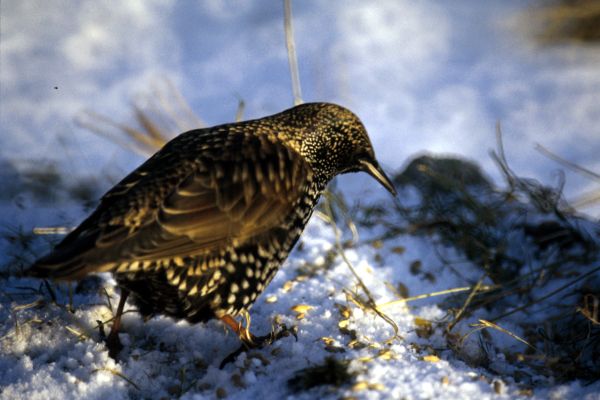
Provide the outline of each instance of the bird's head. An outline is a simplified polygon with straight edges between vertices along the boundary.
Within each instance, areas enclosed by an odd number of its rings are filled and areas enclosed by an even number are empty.
[[[349,110],[338,105],[325,103],[308,103],[294,107],[290,110],[295,116],[296,121],[304,128],[300,145],[300,151],[318,174],[322,174],[329,180],[339,174],[364,171],[370,175],[389,191],[392,195],[396,195],[396,191],[391,181],[380,166],[375,157],[374,151],[366,130],[359,118]]]

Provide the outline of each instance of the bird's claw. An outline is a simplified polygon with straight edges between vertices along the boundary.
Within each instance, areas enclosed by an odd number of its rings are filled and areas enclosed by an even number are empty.
[[[251,334],[251,342],[246,342],[242,340],[245,345],[250,349],[255,348],[261,348],[269,345],[285,337],[292,335],[295,337],[296,341],[298,340],[297,331],[297,326],[293,326],[289,328],[284,324],[282,324],[277,332],[275,331],[274,326],[270,333],[266,335],[257,337]]]
[[[298,330],[296,325],[289,328],[283,323],[277,333],[274,328],[269,334],[262,336],[254,336],[247,329],[241,330],[239,336],[243,344],[236,350],[223,359],[219,367],[221,369],[229,363],[234,361],[240,354],[249,350],[263,348],[283,338],[293,335],[297,342],[298,339],[297,332]]]

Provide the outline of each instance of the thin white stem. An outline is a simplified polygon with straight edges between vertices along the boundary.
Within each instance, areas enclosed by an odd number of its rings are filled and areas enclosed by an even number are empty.
[[[303,103],[300,83],[299,72],[296,54],[291,11],[291,0],[284,0],[284,27],[286,40],[286,44],[288,55],[294,100],[294,105],[298,105]]]

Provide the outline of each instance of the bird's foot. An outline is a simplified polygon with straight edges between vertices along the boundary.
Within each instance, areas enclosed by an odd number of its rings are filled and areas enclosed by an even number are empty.
[[[115,360],[117,360],[117,358],[120,352],[123,348],[124,347],[120,341],[118,333],[114,335],[112,334],[113,333],[109,334],[105,341],[108,351],[109,356]]]
[[[244,326],[239,322],[235,321],[231,316],[226,316],[221,319],[237,333],[242,343],[242,345],[235,351],[227,356],[221,363],[219,368],[223,368],[227,364],[233,361],[242,353],[252,349],[263,348],[283,338],[292,335],[297,339],[297,327],[295,326],[288,328],[285,324],[279,325],[279,329],[277,332],[274,325],[269,334],[262,336],[256,336],[249,332],[250,320],[249,314],[247,312],[242,315],[246,321],[246,326]]]
[[[105,341],[110,357],[116,360],[120,352],[123,348],[123,346],[119,338],[119,332],[121,324],[121,319],[123,312],[126,300],[129,294],[129,291],[122,289],[121,297],[120,298],[116,313],[113,319],[111,329],[108,337],[105,336],[104,327],[104,323],[98,320],[100,332],[100,335],[102,339],[106,338]]]
[[[103,322],[98,320],[98,326],[100,335],[100,339],[105,342],[110,357],[116,360],[120,352],[124,347],[121,342],[119,337],[118,332],[113,329],[112,328],[108,336],[106,335]]]

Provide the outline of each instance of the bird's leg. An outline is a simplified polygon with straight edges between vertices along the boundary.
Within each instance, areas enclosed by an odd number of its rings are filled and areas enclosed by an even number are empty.
[[[229,315],[225,315],[219,319],[222,321],[234,331],[242,342],[242,346],[238,349],[226,357],[220,364],[220,368],[222,368],[228,363],[233,361],[241,353],[250,349],[260,348],[269,345],[278,340],[291,334],[297,339],[297,327],[288,328],[283,324],[282,329],[277,332],[276,333],[274,327],[269,334],[258,337],[249,332],[251,320],[248,311],[242,312],[242,316],[246,323],[245,326]]]
[[[245,327],[241,322],[239,322],[230,315],[226,315],[220,318],[225,324],[231,328],[243,343],[249,348],[255,348],[261,345],[255,342],[255,337],[250,332],[250,325],[251,321],[249,313],[246,311],[241,314],[246,323]]]
[[[125,304],[127,298],[129,294],[129,290],[123,289],[121,291],[121,295],[117,309],[116,314],[114,317],[110,332],[106,340],[106,344],[109,351],[109,356],[114,359],[116,358],[123,347],[121,343],[118,335],[121,323],[121,318]]]

